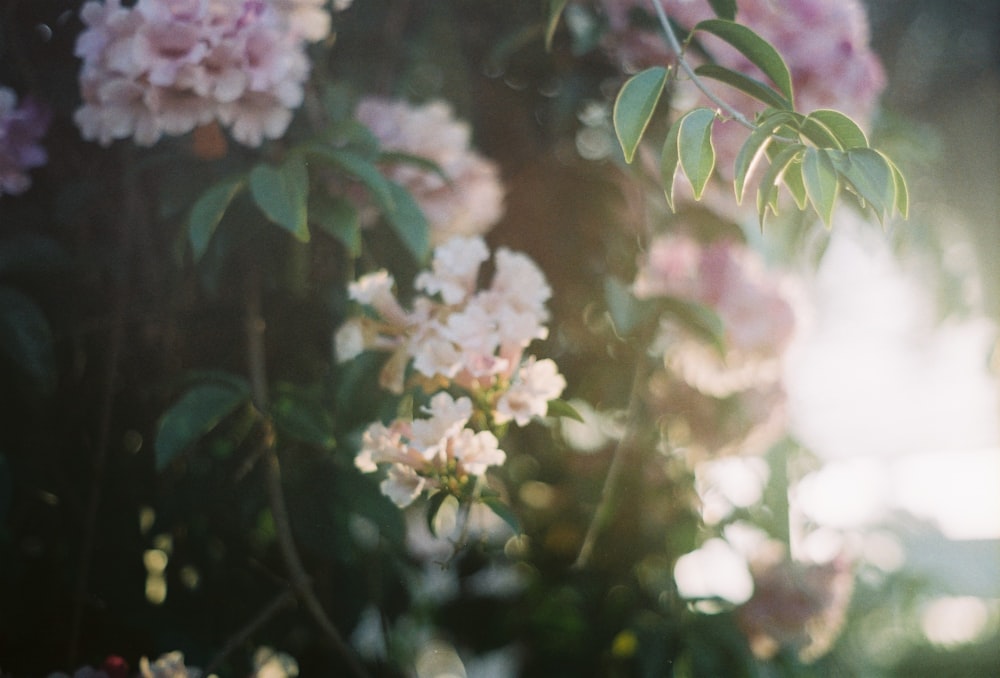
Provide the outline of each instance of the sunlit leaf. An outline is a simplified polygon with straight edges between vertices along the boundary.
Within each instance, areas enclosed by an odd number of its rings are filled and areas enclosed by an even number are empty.
[[[684,115],[680,122],[678,134],[678,148],[681,166],[692,185],[695,199],[700,199],[715,167],[715,153],[712,141],[712,128],[716,117],[715,112],[707,108],[698,108]]]
[[[230,178],[217,183],[204,192],[195,203],[191,210],[188,222],[188,236],[193,252],[195,261],[199,261],[207,249],[213,235],[221,220],[233,199],[246,187],[246,177],[241,176]]]
[[[578,421],[583,423],[583,418],[573,406],[566,401],[561,399],[548,400],[546,417],[564,417]]]
[[[904,176],[898,167],[889,159],[889,163],[893,173],[894,186],[895,190],[894,201],[894,208],[904,219],[908,219],[909,196],[907,183]]]
[[[302,242],[309,242],[309,233],[307,219],[307,203],[309,188],[309,179],[304,160],[298,155],[290,155],[278,168],[265,164],[258,164],[250,172],[250,187],[255,203],[270,220],[290,233]]]
[[[626,162],[631,163],[638,146],[656,107],[667,79],[668,71],[662,67],[654,67],[645,70],[631,77],[623,86],[616,99],[613,112],[613,122],[617,137],[622,148]]]
[[[807,147],[803,156],[801,173],[806,192],[810,202],[827,227],[831,225],[833,212],[840,186],[837,172],[826,150]]]
[[[567,4],[568,0],[549,0],[548,18],[547,18],[545,34],[545,47],[547,51],[551,51],[553,39],[563,11]]]
[[[767,41],[745,26],[725,19],[710,19],[696,24],[691,33],[702,31],[718,37],[736,49],[763,72],[778,88],[788,102],[794,104],[792,80],[789,69],[780,55]]]
[[[848,149],[868,147],[869,143],[865,134],[855,121],[846,115],[835,110],[822,109],[811,112],[806,119],[820,121],[837,139],[843,148]]]
[[[895,207],[896,183],[893,170],[888,161],[881,153],[872,149],[861,148],[834,155],[835,161],[835,169],[840,172],[853,192],[870,204],[880,222],[884,221],[885,216]]]
[[[790,144],[771,159],[770,165],[764,176],[758,189],[757,198],[757,208],[760,227],[763,228],[767,211],[769,207],[774,211],[778,192],[778,187],[789,164],[797,160],[806,148],[800,144]]]
[[[673,123],[668,132],[662,149],[660,166],[661,182],[667,203],[671,210],[675,210],[674,191],[674,184],[679,161],[678,139],[681,119]]]
[[[710,78],[729,85],[770,106],[779,109],[791,109],[791,104],[784,97],[769,86],[757,79],[716,64],[702,64],[695,69],[695,73],[700,76]]]
[[[775,128],[784,122],[789,116],[782,115],[778,116],[763,116],[758,122],[757,127],[749,136],[738,153],[734,165],[734,187],[738,204],[742,203],[745,187],[745,183],[751,169],[765,151],[773,138]]]
[[[231,380],[226,382],[203,383],[190,388],[160,419],[155,440],[156,469],[163,469],[178,455],[215,428],[219,422],[250,399],[250,386],[244,381],[235,382]]]
[[[40,307],[29,297],[18,290],[7,286],[0,286],[0,360],[8,369],[24,378],[26,385],[37,394],[46,395],[55,390],[58,375],[56,367],[52,333],[48,320]]]
[[[736,0],[708,0],[710,5],[718,18],[729,20],[731,21],[735,19],[737,12],[737,5]]]

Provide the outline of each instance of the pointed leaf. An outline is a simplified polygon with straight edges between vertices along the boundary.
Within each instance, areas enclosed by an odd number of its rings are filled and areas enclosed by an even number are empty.
[[[799,132],[807,139],[820,148],[842,150],[843,146],[834,133],[821,122],[811,117],[804,118],[799,126]]]
[[[894,197],[894,208],[900,215],[904,219],[908,219],[908,215],[909,199],[907,183],[904,176],[899,168],[892,161],[887,159],[893,172],[893,176],[895,192]]]
[[[896,186],[894,173],[887,159],[876,150],[865,148],[851,150],[836,156],[835,167],[847,182],[852,191],[872,206],[879,221],[883,223],[885,216],[894,208]]]
[[[745,26],[723,19],[710,19],[696,24],[691,33],[702,31],[718,37],[733,47],[742,54],[772,81],[788,102],[794,105],[793,87],[789,69],[780,55],[767,41]]]
[[[846,115],[835,110],[821,109],[808,114],[807,118],[821,122],[838,140],[844,149],[869,147],[869,143],[865,134],[855,121]]]
[[[662,67],[654,67],[645,70],[631,77],[623,86],[616,99],[613,112],[613,122],[617,137],[622,148],[626,162],[631,163],[638,146],[656,107],[667,79],[668,71]]]
[[[833,211],[840,186],[837,172],[827,152],[822,149],[807,147],[802,160],[802,179],[810,202],[825,224],[829,228],[831,224]]]
[[[713,79],[731,86],[776,109],[791,109],[790,102],[768,85],[757,79],[736,71],[714,64],[703,64],[694,69],[697,75]]]
[[[667,203],[671,210],[675,210],[674,191],[674,184],[679,161],[679,152],[678,143],[681,118],[672,124],[669,130],[662,149],[660,166],[661,182]]]
[[[712,141],[712,128],[716,117],[715,112],[707,108],[700,108],[689,112],[681,120],[678,135],[678,147],[681,166],[692,185],[695,199],[700,199],[715,166],[715,153]]]
[[[802,163],[794,162],[786,166],[785,170],[782,176],[782,182],[791,194],[795,203],[799,210],[805,210],[808,203],[808,197],[804,182],[802,171]]]
[[[511,508],[500,500],[498,497],[488,496],[482,496],[481,501],[488,507],[499,517],[511,527],[515,534],[521,534],[522,530],[519,521]]]
[[[25,386],[39,395],[47,395],[55,390],[58,378],[51,327],[43,311],[31,298],[14,288],[0,285],[0,362],[24,379]]]
[[[192,207],[188,223],[188,236],[193,252],[195,262],[199,261],[205,252],[217,227],[233,199],[246,187],[246,176],[238,176],[224,180],[212,186],[202,194]]]
[[[559,399],[548,400],[546,417],[564,417],[576,420],[581,423],[585,421],[575,408],[565,400]]]
[[[350,256],[356,258],[360,256],[362,247],[360,215],[357,208],[350,201],[321,194],[315,193],[310,196],[309,207],[310,221],[329,235],[341,241],[347,249]]]
[[[737,155],[734,166],[734,187],[738,204],[742,204],[746,181],[751,169],[765,151],[773,138],[773,131],[770,127],[762,124],[752,132],[744,143]]]
[[[550,0],[545,33],[545,45],[546,51],[551,51],[553,39],[561,16],[567,4],[568,0]]]
[[[198,384],[189,390],[161,417],[158,427],[155,442],[156,465],[158,470],[163,469],[180,453],[208,433],[224,418],[233,412],[250,398],[249,385],[244,381],[240,385],[224,382]]]
[[[785,171],[792,162],[796,162],[806,148],[800,144],[790,144],[775,155],[758,188],[757,201],[757,208],[760,227],[763,228],[768,207],[776,212],[775,206],[778,187]]]
[[[250,173],[250,187],[255,203],[270,220],[290,233],[302,242],[309,242],[309,233],[307,219],[307,203],[309,188],[309,179],[305,164],[300,155],[290,155],[278,169],[262,163],[255,166]]]
[[[709,3],[718,18],[729,20],[731,21],[735,19],[737,11],[737,5],[736,0],[709,0]]]
[[[429,497],[426,518],[426,523],[428,528],[432,535],[438,536],[436,528],[437,524],[436,518],[444,503],[452,495],[444,491],[439,491]]]
[[[329,164],[361,182],[369,191],[376,204],[385,212],[395,208],[392,189],[390,183],[371,160],[351,150],[340,148],[334,148],[325,144],[316,143],[303,147],[305,153]]]
[[[418,262],[424,262],[429,255],[431,247],[430,240],[429,224],[422,210],[407,189],[394,182],[389,182],[389,187],[394,207],[384,212],[386,219],[404,244]]]

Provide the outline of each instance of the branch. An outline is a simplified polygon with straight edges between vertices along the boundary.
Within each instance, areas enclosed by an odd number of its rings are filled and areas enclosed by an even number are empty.
[[[679,65],[701,92],[717,106],[724,111],[734,120],[751,131],[755,130],[756,126],[741,113],[714,93],[694,71],[684,56],[684,52],[659,0],[650,0],[670,47],[677,59]]]
[[[352,675],[358,678],[367,678],[367,673],[326,613],[312,589],[310,579],[303,565],[295,544],[282,485],[280,463],[276,451],[274,426],[268,414],[268,396],[264,339],[265,324],[261,312],[260,291],[261,285],[259,268],[254,267],[247,278],[246,295],[246,320],[248,366],[252,390],[252,398],[263,425],[262,446],[269,503],[274,523],[279,549],[295,592],[322,631],[347,665]]]

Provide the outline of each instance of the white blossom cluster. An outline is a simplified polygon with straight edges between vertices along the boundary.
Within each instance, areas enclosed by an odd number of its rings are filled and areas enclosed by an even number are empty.
[[[428,219],[432,244],[440,244],[455,236],[483,235],[495,225],[503,215],[504,188],[500,180],[498,165],[471,149],[471,131],[468,123],[456,119],[450,105],[440,100],[420,105],[377,97],[367,97],[360,101],[356,110],[356,118],[370,128],[384,150],[425,158],[438,166],[439,172],[404,161],[391,164],[385,168],[386,175],[406,188],[414,197]]]
[[[292,119],[292,110],[303,102],[303,84],[311,68],[305,52],[306,41],[324,38],[329,31],[329,13],[313,0],[140,0],[132,7],[123,7],[119,0],[91,1],[83,5],[80,15],[86,27],[77,40],[75,52],[83,61],[80,79],[83,104],[73,116],[84,138],[108,145],[115,139],[132,138],[138,145],[151,146],[164,135],[182,135],[214,120],[228,128],[236,141],[248,146],[259,146],[265,138],[273,139],[282,136]]]
[[[456,400],[443,391],[434,396],[425,412],[430,418],[370,425],[355,464],[363,471],[373,471],[380,462],[393,464],[381,489],[402,507],[410,503],[423,489],[446,488],[455,492],[472,476],[481,476],[487,467],[504,463],[504,455],[492,433],[465,427],[474,414],[473,400],[493,424],[526,425],[532,418],[546,415],[548,402],[560,396],[567,383],[552,360],[523,355],[531,341],[547,337],[547,300],[552,293],[541,271],[528,256],[501,248],[495,253],[493,278],[488,288],[477,290],[481,265],[489,258],[489,249],[480,237],[456,237],[435,249],[431,270],[419,273],[414,286],[423,293],[415,298],[412,311],[405,310],[393,293],[394,279],[384,270],[365,275],[349,287],[350,298],[372,309],[378,317],[352,317],[338,331],[335,338],[338,360],[347,361],[366,349],[392,352],[380,375],[381,386],[396,394],[404,392],[407,368],[412,365],[414,379],[428,390],[453,385],[471,394]]]

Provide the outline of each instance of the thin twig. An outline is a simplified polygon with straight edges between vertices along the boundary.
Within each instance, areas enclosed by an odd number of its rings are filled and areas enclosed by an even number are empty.
[[[282,485],[280,462],[277,456],[273,424],[268,414],[268,395],[264,338],[265,324],[262,316],[260,295],[261,285],[259,269],[253,266],[247,281],[245,298],[248,366],[254,404],[258,411],[264,427],[261,444],[265,469],[269,503],[274,523],[279,550],[286,567],[294,590],[321,630],[350,669],[350,674],[359,678],[367,678],[367,673],[326,613],[312,589],[310,579],[304,567],[295,544]]]
[[[644,381],[643,356],[639,356],[634,375],[628,407],[628,415],[625,428],[615,448],[602,490],[601,499],[590,523],[576,560],[572,567],[577,570],[585,568],[589,563],[598,538],[610,521],[614,513],[621,473],[624,467],[624,460],[634,444],[634,437],[639,418]]]
[[[685,57],[683,50],[663,8],[660,0],[650,0],[653,6],[668,43],[676,58],[679,66],[704,95],[710,99],[714,104],[724,111],[734,120],[751,131],[757,127],[741,113],[714,93],[695,72]]]
[[[210,675],[225,659],[230,654],[246,641],[280,611],[294,603],[298,593],[293,589],[285,589],[252,619],[248,623],[229,638],[223,647],[203,670],[206,675]]]

